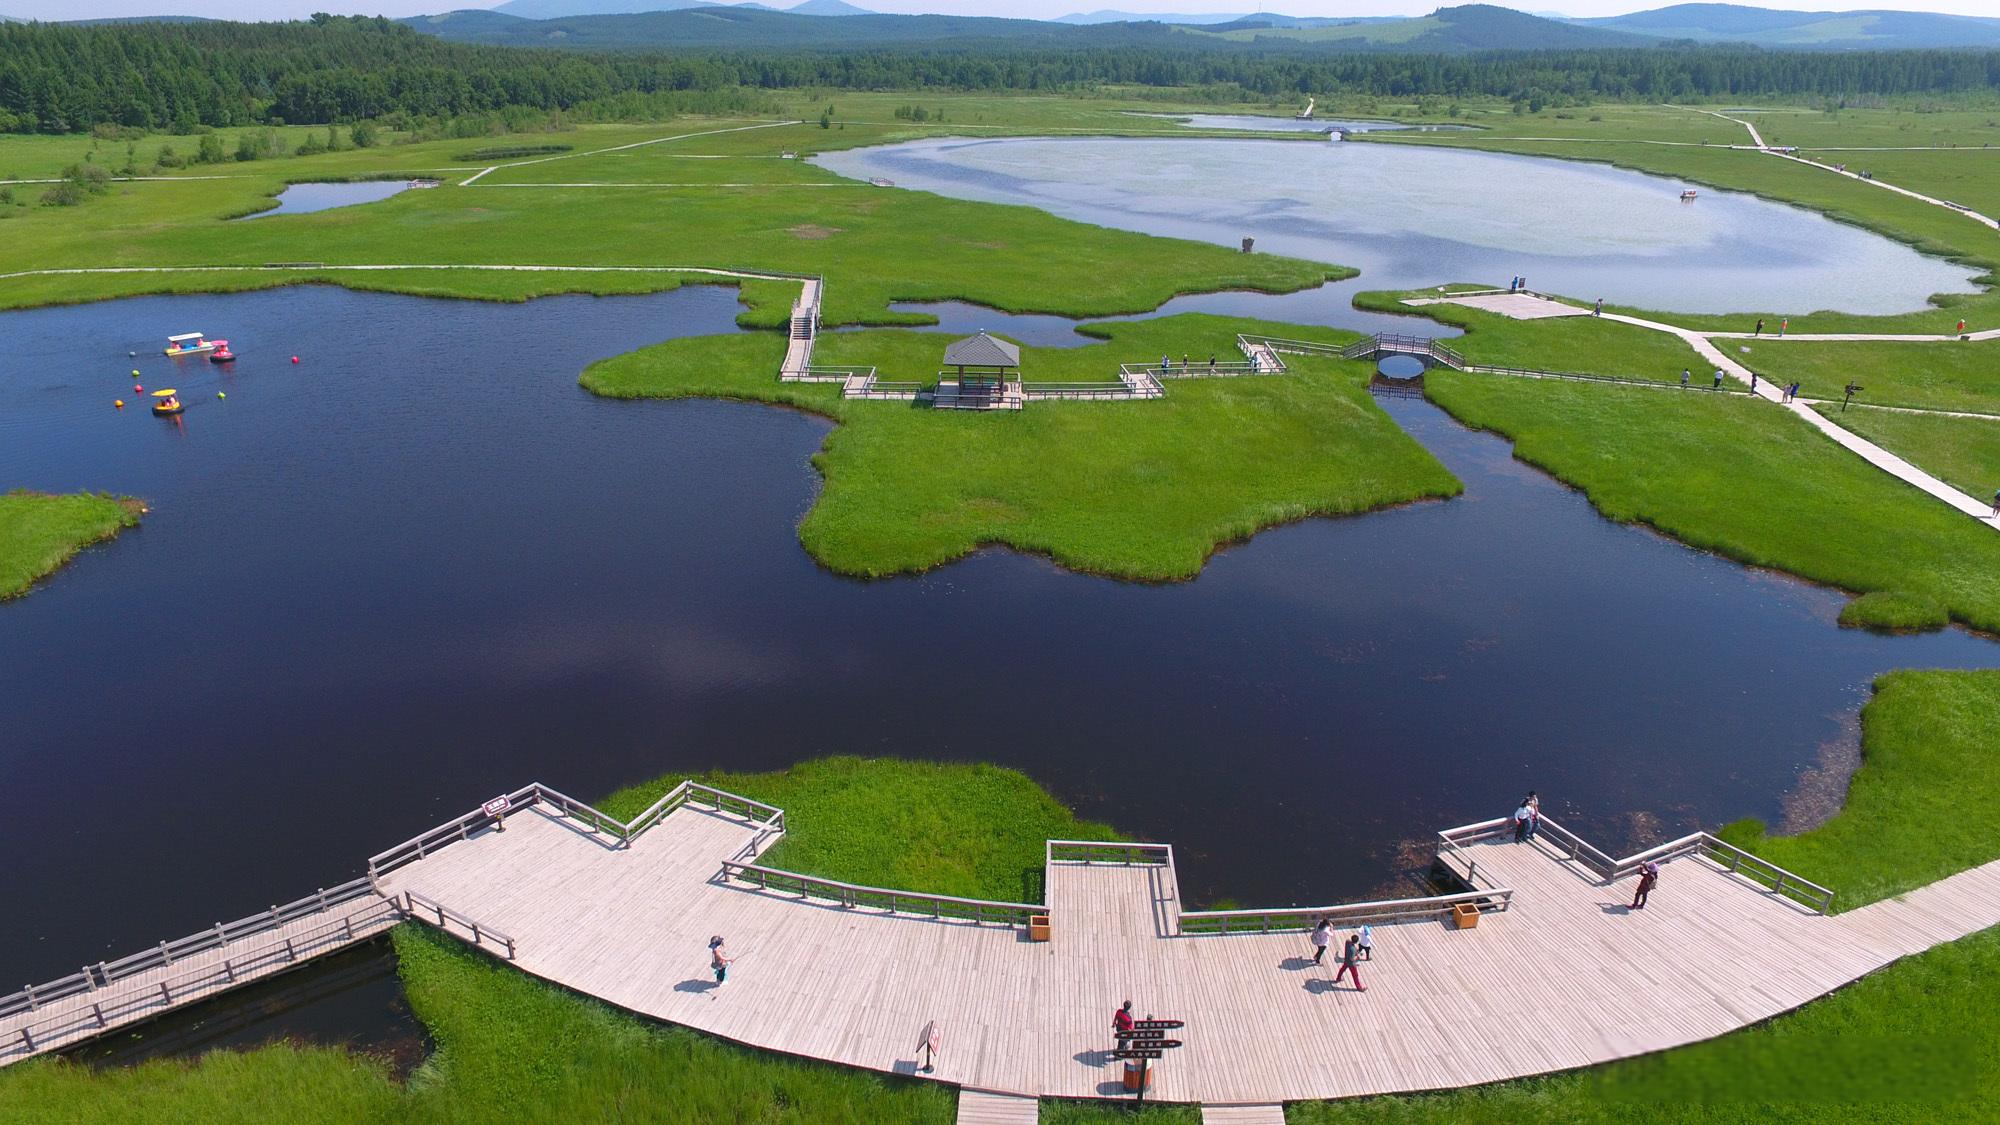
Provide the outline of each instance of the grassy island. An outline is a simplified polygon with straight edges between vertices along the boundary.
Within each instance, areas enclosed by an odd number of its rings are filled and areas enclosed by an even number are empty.
[[[1287,376],[1170,380],[1164,400],[1035,404],[1008,416],[914,409],[909,403],[841,399],[838,385],[779,382],[783,338],[754,335],[680,339],[598,363],[582,375],[585,388],[612,397],[723,397],[790,405],[839,421],[815,460],[827,484],[799,531],[807,551],[835,571],[870,577],[931,568],[993,543],[1046,555],[1073,570],[1146,580],[1190,579],[1218,547],[1275,524],[1459,493],[1461,484],[1376,406],[1365,391],[1370,364],[1292,357]],[[1188,358],[1198,367],[1212,354],[1234,359],[1236,332],[1301,334],[1296,327],[1194,314],[1088,327],[1107,343],[1077,348],[1023,348],[1023,369],[1030,380],[1114,383],[1119,363]],[[948,335],[934,332],[872,330],[823,336],[815,363],[877,365],[884,379],[932,382]],[[1321,331],[1317,335],[1339,343],[1352,336]]]
[[[137,525],[145,507],[140,501],[97,493],[57,495],[19,490],[0,494],[0,601],[25,594],[34,583],[62,566],[87,546],[113,537],[125,528]]]

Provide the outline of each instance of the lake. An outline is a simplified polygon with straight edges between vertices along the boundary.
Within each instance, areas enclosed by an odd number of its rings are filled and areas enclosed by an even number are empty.
[[[735,332],[732,289],[486,305],[309,287],[229,295],[154,297],[0,314],[12,361],[0,381],[0,480],[11,487],[128,492],[154,505],[142,526],[84,554],[25,598],[0,606],[0,773],[8,782],[0,966],[24,983],[252,912],[359,874],[367,855],[535,779],[587,799],[667,771],[773,768],[833,752],[996,762],[1022,768],[1086,815],[1174,845],[1190,900],[1309,904],[1412,888],[1410,854],[1438,828],[1505,813],[1532,787],[1555,815],[1614,850],[1750,814],[1776,820],[1803,772],[1845,743],[1872,676],[1891,667],[2000,665],[2000,646],[1959,631],[1895,638],[1838,629],[1839,594],[1742,567],[1596,516],[1584,499],[1420,401],[1384,406],[1467,484],[1463,498],[1280,528],[1219,554],[1195,582],[1143,586],[1078,575],[999,549],[922,576],[863,583],[824,572],[798,546],[794,527],[819,487],[810,459],[830,424],[802,413],[737,403],[604,401],[576,386],[583,365],[666,337]],[[157,338],[193,327],[228,337],[241,357],[230,369],[158,356]],[[942,667],[1006,668],[1010,690],[941,700],[919,689]],[[111,403],[130,392],[131,349],[147,386],[177,385],[189,407],[177,422]]]
[[[1351,328],[1349,302],[1356,291],[1426,287],[1457,281],[1504,284],[1517,274],[1541,291],[1665,311],[1802,313],[1824,309],[1879,315],[1923,309],[1930,294],[1975,292],[1975,272],[1800,208],[1704,187],[1694,203],[1678,199],[1687,182],[1579,162],[1423,146],[1213,138],[1024,138],[984,140],[939,139],[821,154],[813,161],[840,174],[966,199],[1026,205],[1097,225],[1229,245],[1254,236],[1257,250],[1357,267],[1361,277],[1317,291],[1312,322]]]
[[[306,183],[291,184],[276,195],[278,207],[241,217],[247,219],[312,212],[378,201],[391,197],[409,188],[407,180],[385,181]]]

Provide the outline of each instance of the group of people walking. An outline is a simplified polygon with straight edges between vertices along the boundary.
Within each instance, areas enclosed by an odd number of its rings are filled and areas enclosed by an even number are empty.
[[[1335,985],[1351,975],[1355,991],[1366,991],[1359,974],[1359,963],[1372,960],[1373,941],[1371,928],[1365,925],[1347,937],[1338,956],[1339,970],[1334,978]],[[1314,950],[1312,962],[1315,966],[1323,965],[1325,956],[1333,940],[1333,926],[1329,918],[1322,916],[1312,930],[1310,939]]]

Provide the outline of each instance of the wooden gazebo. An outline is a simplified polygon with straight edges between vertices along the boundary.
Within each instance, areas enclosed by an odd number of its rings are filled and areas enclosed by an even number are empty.
[[[1011,342],[981,333],[954,342],[945,349],[943,366],[952,370],[941,371],[934,404],[946,408],[990,409],[1017,406],[1021,396],[1019,347]]]

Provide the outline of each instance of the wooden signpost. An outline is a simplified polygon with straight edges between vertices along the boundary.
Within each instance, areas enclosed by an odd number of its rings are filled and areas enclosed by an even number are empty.
[[[941,1047],[942,1029],[936,1021],[932,1019],[926,1026],[920,1035],[918,1050],[924,1052],[925,1060],[919,1072],[928,1074],[934,1071],[934,1056]]]
[[[482,812],[493,819],[493,826],[496,831],[504,831],[504,816],[510,809],[511,804],[510,799],[507,795],[502,795],[484,803],[482,807]]]
[[[1166,1050],[1182,1047],[1184,1041],[1166,1038],[1166,1032],[1180,1029],[1185,1026],[1182,1020],[1150,1018],[1134,1022],[1133,1029],[1115,1032],[1120,1045],[1111,1052],[1113,1059],[1136,1060],[1140,1063],[1137,1090],[1137,1101],[1142,1102],[1148,1080],[1150,1060],[1161,1059]]]

